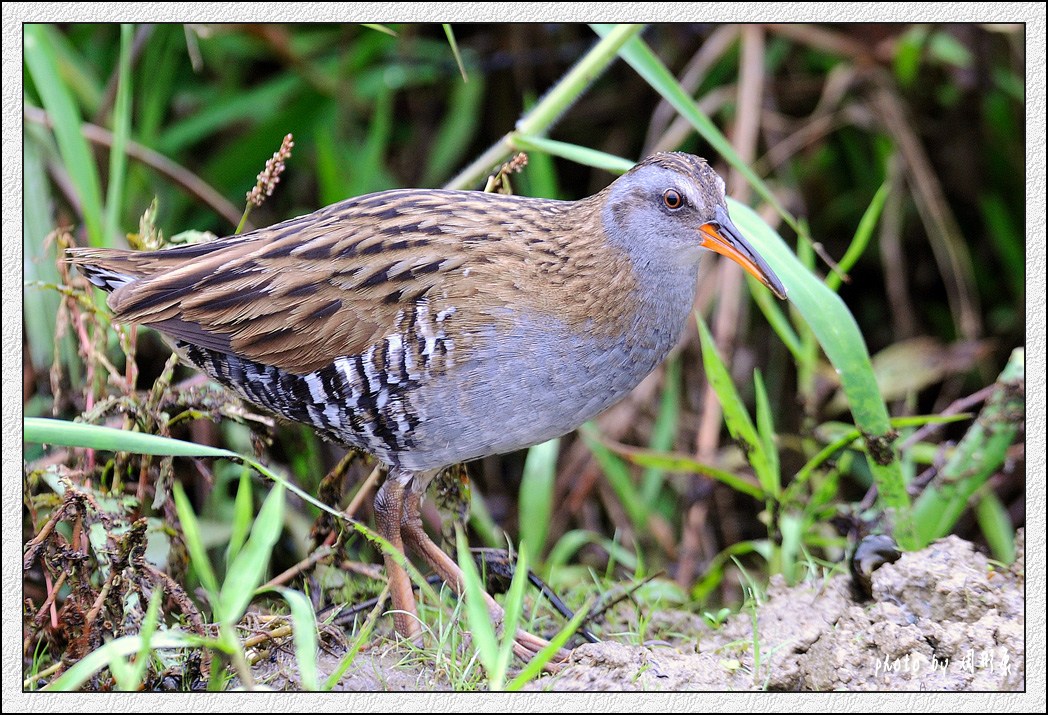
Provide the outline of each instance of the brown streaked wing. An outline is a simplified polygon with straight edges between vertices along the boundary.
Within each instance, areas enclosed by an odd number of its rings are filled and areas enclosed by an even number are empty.
[[[519,275],[502,270],[490,257],[490,241],[497,238],[502,246],[493,253],[523,249],[519,230],[492,232],[491,212],[510,212],[519,222],[554,220],[555,205],[550,202],[467,192],[397,190],[353,199],[265,229],[203,245],[139,254],[121,254],[122,263],[142,278],[116,290],[109,299],[117,319],[151,325],[173,337],[302,374],[324,367],[340,356],[361,354],[393,330],[400,310],[412,310],[419,299],[428,295],[436,308],[453,300],[463,321],[486,319],[487,308],[511,301]]]

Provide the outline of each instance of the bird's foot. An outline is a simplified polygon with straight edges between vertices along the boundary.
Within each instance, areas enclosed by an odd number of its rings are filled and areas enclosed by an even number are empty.
[[[550,641],[522,629],[517,629],[514,639],[513,652],[526,663],[530,662],[550,646]],[[543,670],[554,673],[563,668],[572,652],[564,648],[558,648],[543,665]],[[484,595],[493,623],[497,624],[501,632],[504,621],[504,610],[486,591]]]
[[[535,658],[546,648],[550,645],[545,639],[525,631],[518,629],[513,647],[514,653],[526,663],[530,662]],[[567,664],[571,651],[560,647],[543,665],[541,669],[552,674],[560,672]]]

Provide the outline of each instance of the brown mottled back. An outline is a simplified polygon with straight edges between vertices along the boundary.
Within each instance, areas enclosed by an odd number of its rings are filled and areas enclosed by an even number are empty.
[[[627,259],[602,239],[599,211],[585,210],[587,202],[598,205],[601,194],[576,203],[471,192],[424,190],[394,190],[348,200],[268,228],[203,244],[143,253],[80,248],[71,253],[73,263],[105,268],[135,278],[113,291],[109,302],[118,320],[149,325],[175,338],[305,375],[342,355],[360,355],[394,329],[397,314],[425,298],[434,313],[453,306],[463,327],[503,320],[507,310],[532,310],[596,332],[612,332],[629,317],[629,296],[635,283]]]

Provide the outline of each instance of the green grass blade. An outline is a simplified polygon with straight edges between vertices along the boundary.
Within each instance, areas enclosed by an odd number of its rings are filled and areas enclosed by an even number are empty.
[[[383,602],[379,601],[361,627],[354,642],[340,660],[337,666],[333,669],[325,680],[321,687],[322,691],[329,692],[339,683],[346,672],[354,662],[361,649],[366,645],[371,637],[379,612],[383,610]]]
[[[718,587],[725,577],[725,568],[729,561],[736,561],[736,557],[755,553],[770,563],[776,548],[767,540],[747,540],[730,545],[711,560],[702,579],[692,587],[691,595],[693,600],[703,604],[709,595]]]
[[[504,602],[504,616],[502,640],[499,650],[495,671],[498,675],[498,686],[491,689],[502,689],[510,665],[514,654],[513,649],[516,634],[522,618],[525,589],[528,583],[528,573],[530,566],[527,555],[527,542],[521,541],[518,548],[514,571],[510,587],[506,594]]]
[[[520,487],[519,504],[520,539],[529,544],[537,557],[543,553],[547,539],[549,524],[553,506],[553,492],[557,458],[559,453],[559,438],[529,448],[526,458]]]
[[[151,147],[155,146],[158,133],[174,100],[173,96],[176,91],[176,77],[185,49],[181,28],[171,25],[159,25],[154,28],[151,38],[144,51],[138,64],[140,76],[150,79],[138,87],[135,98],[135,134],[143,145]]]
[[[24,418],[23,423],[23,437],[25,441],[59,446],[82,447],[115,452],[127,452],[163,456],[179,456],[238,457],[235,453],[228,450],[147,434],[93,425],[46,418]]]
[[[635,570],[638,565],[637,556],[615,541],[587,530],[578,529],[570,531],[561,536],[554,545],[546,561],[547,570],[550,574],[562,568],[583,546],[590,544],[598,545],[609,554],[610,559],[622,564],[626,569]]]
[[[781,494],[781,481],[779,457],[775,439],[775,434],[771,408],[762,376],[759,370],[754,370],[754,377],[756,425],[758,436],[762,445],[763,454],[768,466],[764,473],[758,473],[758,477],[763,477],[762,485],[765,491],[778,500]]]
[[[46,686],[41,690],[50,691],[69,692],[77,690],[93,676],[117,658],[124,658],[141,652],[144,638],[140,635],[134,635],[117,638],[92,651],[74,664],[60,676]],[[152,635],[150,639],[151,649],[180,649],[197,647],[200,643],[199,637],[175,631],[166,631]]]
[[[777,234],[749,207],[729,199],[729,208],[733,220],[754,247],[767,261],[787,288],[790,302],[802,316],[838,374],[857,427],[863,432],[871,469],[878,488],[881,506],[895,510],[896,540],[905,548],[913,548],[916,542],[911,510],[899,462],[892,446],[894,435],[883,399],[880,394],[863,337],[852,315],[840,298],[806,268]],[[750,278],[752,290],[766,290]]]
[[[45,239],[53,228],[53,206],[50,186],[47,180],[43,147],[27,126],[23,144],[23,223],[23,276],[26,283],[36,282],[58,284],[59,276],[55,263],[54,250],[45,246]],[[28,319],[22,321],[32,362],[36,369],[44,371],[49,368],[54,357],[54,343],[57,312],[60,300],[58,291],[27,285],[23,292],[23,313]]]
[[[592,601],[587,601],[575,614],[573,618],[551,639],[548,645],[532,658],[506,686],[506,690],[512,692],[519,691],[522,687],[541,673],[542,669],[560,649],[564,647],[567,642],[577,630],[588,615],[592,606]]]
[[[777,484],[777,477],[771,474],[771,467],[763,443],[747,410],[733,383],[730,375],[718,352],[714,341],[701,315],[696,311],[696,319],[699,331],[704,367],[707,380],[715,392],[722,407],[726,424],[732,437],[743,442],[747,458],[765,489],[771,484]]]
[[[484,499],[483,495],[476,491],[472,491],[470,498],[469,526],[478,536],[484,545],[495,548],[501,547],[506,543],[502,530],[496,523]]]
[[[393,131],[395,91],[390,88],[379,93],[375,100],[373,111],[362,150],[363,166],[354,166],[352,171],[354,175],[366,172],[372,176],[381,177],[387,172],[385,157],[387,156]],[[350,195],[358,195],[381,188],[386,188],[389,183],[385,180],[381,181],[382,186],[376,185],[373,179],[367,179],[365,183],[351,184]]]
[[[238,121],[248,121],[258,124],[269,119],[286,104],[293,93],[301,87],[301,79],[293,74],[281,74],[274,79],[247,90],[239,92],[234,96],[222,96],[222,100],[205,104],[199,112],[183,118],[161,134],[154,149],[160,153],[169,156],[181,154],[189,147],[214,135]],[[241,162],[244,157],[237,157]]]
[[[1015,537],[1016,532],[1007,509],[998,496],[991,490],[985,489],[975,508],[976,517],[981,531],[986,539],[995,558],[1005,564],[1012,564],[1016,558]]]
[[[226,554],[226,563],[232,563],[245,543],[249,535],[254,514],[253,492],[250,475],[252,470],[243,466],[234,502],[230,536]]]
[[[126,146],[130,135],[131,119],[131,62],[133,31],[133,25],[123,24],[120,29],[121,43],[118,70],[118,82],[113,111],[113,141],[109,155],[109,175],[106,195],[103,234],[105,242],[112,242],[120,233],[120,217],[123,206],[123,198],[127,165]]]
[[[52,24],[47,27],[47,38],[50,43],[50,48],[56,59],[59,74],[80,108],[83,116],[93,116],[98,110],[105,92],[105,81],[99,76],[100,68],[86,57],[87,52],[80,47],[65,33]]]
[[[348,197],[347,187],[349,179],[346,173],[347,168],[341,158],[339,143],[330,127],[321,126],[316,129],[314,136],[314,141],[316,148],[316,159],[314,167],[320,203],[327,205]]]
[[[151,642],[157,630],[159,619],[159,607],[164,595],[163,588],[159,587],[153,591],[139,633],[142,643],[133,663],[129,663],[120,657],[113,658],[110,663],[110,669],[117,681],[119,689],[125,691],[138,691],[143,684],[150,659]]]
[[[513,148],[521,151],[545,153],[567,159],[580,164],[602,169],[612,173],[620,174],[629,170],[635,163],[612,154],[570,143],[554,140],[539,136],[515,133],[510,136],[510,142]]]
[[[318,647],[318,633],[315,612],[308,598],[301,592],[283,587],[276,588],[290,608],[296,657],[299,669],[300,683],[302,689],[309,692],[317,692],[320,688],[317,665]]]
[[[551,155],[545,152],[534,152],[528,155],[528,166],[521,176],[520,184],[527,189],[521,192],[530,196],[557,199],[563,198],[559,185],[558,173],[555,164]]]
[[[878,190],[861,218],[852,241],[844,255],[838,263],[838,267],[841,273],[847,274],[862,255],[869,243],[886,201],[890,192],[890,184],[886,181]],[[825,282],[831,290],[837,291],[843,280],[838,272],[831,272]]]
[[[631,449],[628,453],[623,455],[629,462],[645,468],[654,468],[669,472],[680,472],[700,474],[721,482],[734,490],[760,500],[764,500],[767,495],[761,487],[748,479],[720,469],[707,465],[688,456],[677,453],[665,453],[653,452],[641,449]]]
[[[811,400],[816,391],[818,382],[820,349],[818,339],[810,324],[805,321],[801,321],[796,327],[801,340],[801,350],[799,356],[796,360],[797,370],[797,389],[801,400]],[[799,261],[806,269],[810,273],[814,274],[814,269],[816,258],[814,249],[810,242],[802,241],[797,244],[797,256]]]
[[[263,582],[273,549],[283,530],[284,489],[282,485],[276,483],[264,502],[253,525],[249,539],[228,569],[219,597],[223,623],[232,624],[240,619],[254,595],[256,590]]]
[[[771,568],[779,573],[783,574],[789,584],[793,584],[797,582],[796,564],[802,552],[804,533],[804,524],[801,518],[795,513],[786,512],[779,515],[778,524],[781,537],[781,547],[772,553],[777,553],[781,561],[779,568]]]
[[[206,552],[199,523],[181,483],[176,481],[173,485],[173,495],[187,550],[190,556],[190,563],[201,584],[207,592],[213,611],[213,617],[220,622],[223,616],[220,612],[219,596],[220,590],[218,581]]]
[[[362,23],[362,26],[395,37],[397,36],[396,31],[389,27],[383,24],[371,23]]]
[[[23,434],[26,442],[97,449],[101,450],[167,456],[193,456],[224,457],[240,461],[252,467],[275,483],[282,485],[301,499],[339,519],[345,517],[339,511],[321,501],[253,458],[228,450],[152,435],[99,426],[45,418],[23,418]]]
[[[462,570],[465,592],[465,600],[464,607],[471,634],[481,662],[484,667],[490,682],[496,675],[499,648],[494,628],[486,606],[481,578],[463,533],[460,526],[456,523],[456,536],[458,564]],[[497,689],[492,683],[492,689]]]
[[[469,77],[466,71],[463,60],[456,41],[452,27],[448,22],[442,24],[446,36],[464,83],[469,83]]]
[[[1015,216],[1001,196],[995,193],[981,195],[979,204],[985,227],[984,235],[989,238],[1005,268],[999,275],[1000,279],[1007,281],[1015,298],[1025,297],[1025,281],[1027,269],[1024,235],[1021,216]]]
[[[60,77],[52,42],[53,28],[38,24],[26,24],[24,28],[24,60],[40,98],[53,123],[53,130],[62,160],[77,193],[89,242],[93,246],[105,246],[103,228],[102,199],[99,178],[89,146],[81,133],[81,115],[68,88]]]

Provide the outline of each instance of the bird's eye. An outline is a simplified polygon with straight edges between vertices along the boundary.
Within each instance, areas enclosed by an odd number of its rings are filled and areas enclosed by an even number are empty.
[[[676,210],[682,207],[685,202],[684,198],[680,192],[674,189],[667,189],[663,195],[663,201],[666,207],[672,210]]]

